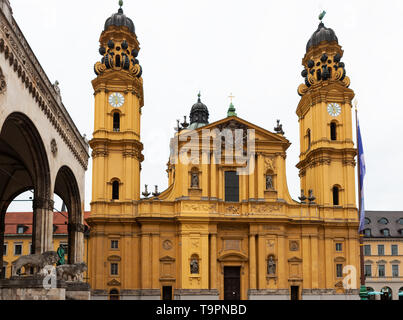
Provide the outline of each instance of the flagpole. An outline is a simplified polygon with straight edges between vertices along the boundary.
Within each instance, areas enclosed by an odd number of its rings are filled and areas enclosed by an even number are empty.
[[[362,229],[359,233],[360,260],[360,294],[361,300],[368,300],[368,295],[365,284],[365,279],[364,258],[363,246],[364,246],[363,240],[364,236],[364,232]],[[358,210],[358,219],[360,222],[361,206],[361,187],[362,189],[360,176],[361,168],[361,160],[358,152],[357,157],[357,166],[358,188],[358,197],[359,201]],[[358,120],[357,101],[355,101],[355,112],[356,130],[357,152],[358,150]]]

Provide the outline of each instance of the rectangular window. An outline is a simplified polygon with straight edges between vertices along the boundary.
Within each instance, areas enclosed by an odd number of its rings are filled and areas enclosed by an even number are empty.
[[[370,265],[365,265],[365,276],[370,277],[372,276],[372,266]]]
[[[119,248],[118,243],[119,245],[119,241],[117,240],[111,240],[111,249],[117,249]]]
[[[385,277],[385,265],[379,265],[378,268],[378,276],[381,277]]]
[[[342,251],[342,243],[336,243],[336,251]]]
[[[8,246],[6,242],[3,247],[3,256],[7,256],[7,254]]]
[[[30,254],[34,254],[33,244],[31,242],[29,246],[30,250]]]
[[[116,263],[111,263],[111,275],[118,275],[118,264]]]
[[[399,265],[392,265],[392,277],[399,277]]]
[[[364,255],[366,256],[370,256],[371,254],[371,245],[364,245]]]
[[[17,256],[22,254],[22,244],[15,244],[14,247],[14,255]]]
[[[339,278],[343,277],[343,265],[341,264],[337,264],[336,267],[336,276]]]
[[[378,255],[384,255],[384,245],[378,245]]]
[[[2,268],[2,278],[0,276],[0,279],[4,279],[6,278],[6,268],[4,265]]]
[[[398,245],[391,245],[391,255],[395,256],[398,255]]]
[[[239,177],[236,171],[226,171],[225,174],[225,201],[228,202],[239,202]]]

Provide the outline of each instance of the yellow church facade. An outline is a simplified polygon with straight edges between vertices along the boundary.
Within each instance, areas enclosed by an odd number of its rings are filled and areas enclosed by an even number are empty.
[[[96,78],[93,82],[95,101],[95,121],[93,138],[90,142],[93,160],[93,182],[91,214],[87,221],[91,228],[89,241],[88,274],[93,299],[223,299],[227,300],[252,299],[358,299],[359,273],[358,215],[355,198],[355,150],[352,135],[352,100],[354,96],[341,59],[343,53],[334,32],[321,23],[309,41],[303,62],[305,83],[298,88],[301,99],[296,111],[300,128],[300,161],[301,195],[298,201],[292,199],[288,190],[286,175],[286,152],[290,145],[279,123],[274,133],[238,117],[232,102],[226,118],[209,124],[209,110],[199,97],[190,114],[190,123],[179,124],[171,143],[171,156],[168,163],[168,189],[152,196],[146,191],[141,199],[140,178],[143,146],[140,138],[141,111],[144,105],[142,69],[137,59],[140,49],[133,22],[120,9],[106,21],[100,40],[100,53],[103,59],[95,65]]]

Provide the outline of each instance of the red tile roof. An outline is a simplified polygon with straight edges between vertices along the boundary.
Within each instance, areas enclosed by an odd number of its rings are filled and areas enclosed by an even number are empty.
[[[7,212],[5,218],[5,235],[17,235],[17,226],[26,226],[27,228],[24,234],[28,235],[32,234],[32,226],[33,212]],[[54,212],[53,220],[53,224],[57,226],[57,228],[54,234],[67,234],[67,222],[68,212],[59,213],[61,212]],[[84,219],[88,219],[90,212],[84,212]],[[84,224],[88,226],[85,220],[84,220]]]

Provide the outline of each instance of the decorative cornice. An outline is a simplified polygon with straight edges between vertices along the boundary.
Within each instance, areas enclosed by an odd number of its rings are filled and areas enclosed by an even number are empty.
[[[82,167],[86,170],[88,166],[88,160],[89,156],[87,143],[79,132],[70,116],[62,103],[58,94],[45,73],[13,17],[11,17],[11,25],[4,15],[3,11],[0,11],[0,51],[9,62],[13,69],[33,98],[42,112],[45,114],[49,121],[62,138]]]

